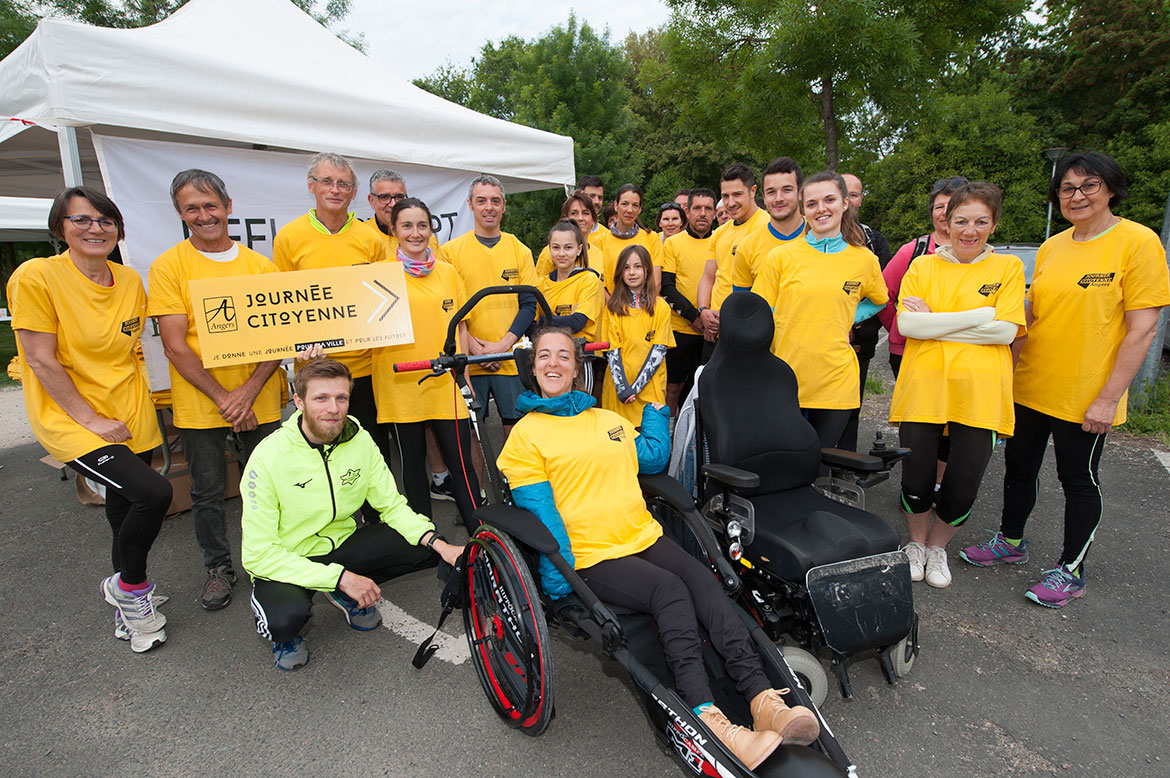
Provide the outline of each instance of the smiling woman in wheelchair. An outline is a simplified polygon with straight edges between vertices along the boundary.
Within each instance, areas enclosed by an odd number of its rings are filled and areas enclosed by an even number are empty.
[[[753,770],[783,741],[807,745],[819,736],[817,717],[805,707],[789,708],[768,680],[748,632],[713,573],[663,534],[661,525],[648,513],[637,478],[638,470],[661,471],[669,454],[669,411],[657,402],[644,408],[640,435],[622,416],[594,407],[594,398],[578,390],[584,356],[567,329],[550,327],[535,335],[532,385],[540,391],[521,394],[517,409],[527,414],[514,428],[497,462],[510,484],[515,504],[537,515],[558,540],[564,556],[601,600],[652,616],[680,695],[731,751]],[[733,725],[715,705],[709,679],[701,658],[700,621],[709,634],[740,694],[749,701],[755,731]],[[538,565],[543,588],[553,599],[571,593],[571,587],[543,555]]]

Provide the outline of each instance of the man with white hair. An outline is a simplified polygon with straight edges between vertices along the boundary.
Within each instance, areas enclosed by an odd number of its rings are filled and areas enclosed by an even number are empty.
[[[395,205],[408,197],[405,179],[400,173],[386,168],[375,170],[369,180],[369,192],[367,199],[374,213],[374,217],[362,223],[385,242],[386,257],[392,260],[396,258],[399,240],[392,234],[391,223],[391,213]],[[437,255],[439,250],[439,242],[433,233],[428,247]]]

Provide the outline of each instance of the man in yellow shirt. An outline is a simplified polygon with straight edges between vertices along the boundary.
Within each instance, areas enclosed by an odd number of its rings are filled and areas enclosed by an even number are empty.
[[[741,241],[735,255],[732,280],[733,292],[750,290],[762,273],[764,261],[773,248],[798,238],[805,231],[805,222],[800,207],[800,188],[803,182],[803,175],[800,166],[789,157],[777,157],[765,169],[762,177],[764,206],[770,218],[764,229],[757,229]]]
[[[604,203],[604,188],[602,179],[595,175],[585,175],[580,178],[576,186],[576,190],[583,191],[592,200],[597,217],[591,234],[595,233],[602,228]]]
[[[484,287],[507,285],[537,285],[537,277],[531,251],[513,235],[502,231],[501,224],[506,208],[506,199],[502,183],[493,176],[483,175],[474,179],[469,188],[468,202],[475,224],[472,230],[442,245],[441,257],[455,267],[463,280],[468,299]],[[509,351],[532,324],[536,311],[536,299],[531,293],[516,296],[498,295],[483,299],[465,318],[470,336],[469,351],[471,355],[496,354]],[[494,397],[503,425],[505,440],[521,414],[516,411],[516,402],[522,390],[514,360],[474,365],[470,369],[471,384],[487,418],[489,397]],[[478,466],[479,448],[473,447]]]
[[[223,495],[226,484],[225,441],[232,432],[248,457],[256,444],[279,426],[281,410],[281,377],[275,372],[280,360],[205,369],[196,332],[196,315],[202,315],[202,303],[191,298],[188,281],[277,271],[268,259],[228,238],[228,217],[233,209],[223,181],[213,173],[191,168],[176,175],[171,184],[171,198],[190,236],[154,260],[149,272],[150,293],[147,313],[156,319],[170,367],[173,416],[189,466],[191,499],[196,538],[201,548],[207,577],[201,597],[202,608],[215,611],[230,603],[235,576],[227,534]]]
[[[704,341],[700,310],[697,306],[698,285],[706,267],[715,215],[716,194],[710,188],[689,189],[687,205],[689,220],[684,231],[667,239],[664,245],[661,295],[672,308],[671,326],[675,334],[676,347],[667,353],[667,378],[666,397],[673,416],[677,416],[681,399],[688,391],[701,358]]]
[[[368,201],[374,212],[374,217],[362,223],[385,242],[386,258],[392,260],[397,257],[398,240],[390,231],[391,212],[396,204],[408,196],[404,177],[395,171],[384,168],[374,171],[370,178]],[[433,233],[428,246],[437,255],[440,246],[437,239]]]
[[[732,279],[735,257],[740,242],[755,230],[763,227],[768,219],[767,213],[759,208],[754,200],[757,188],[753,171],[744,163],[736,162],[726,168],[721,175],[721,202],[729,220],[716,229],[711,244],[711,252],[697,294],[706,341],[703,359],[704,364],[713,349],[719,326],[719,309],[725,299],[732,291]]]
[[[307,173],[307,189],[315,199],[315,209],[281,227],[274,239],[273,264],[281,271],[343,267],[386,260],[386,243],[382,236],[366,227],[349,208],[356,194],[357,180],[352,165],[340,155],[322,152],[311,159]],[[389,462],[388,432],[384,424],[379,428],[372,386],[372,363],[369,349],[356,349],[329,355],[350,368],[354,383],[348,410],[372,436]],[[375,518],[367,512],[367,518]]]

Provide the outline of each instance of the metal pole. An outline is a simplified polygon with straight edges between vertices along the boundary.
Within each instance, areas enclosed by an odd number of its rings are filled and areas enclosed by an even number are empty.
[[[1053,208],[1051,200],[1049,200],[1047,211],[1047,216],[1045,240],[1049,238],[1051,234],[1051,228],[1052,212]],[[1057,160],[1054,158],[1050,181],[1055,175]]]
[[[1145,407],[1149,402],[1158,377],[1170,308],[1163,308],[1159,316],[1155,337],[1143,362],[1130,385],[1128,406],[1131,410]],[[1160,236],[1165,250],[1170,250],[1170,195],[1168,195]],[[1167,264],[1170,266],[1170,257]]]
[[[65,187],[81,186],[83,183],[80,157],[77,140],[76,129],[71,126],[57,127],[58,139]]]

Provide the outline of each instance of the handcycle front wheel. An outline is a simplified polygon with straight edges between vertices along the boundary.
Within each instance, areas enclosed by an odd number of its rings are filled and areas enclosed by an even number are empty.
[[[465,629],[474,666],[485,693],[496,712],[505,723],[532,736],[541,735],[553,717],[553,678],[547,624],[534,580],[523,555],[509,535],[482,524],[470,540],[467,558],[467,603],[463,610]]]

